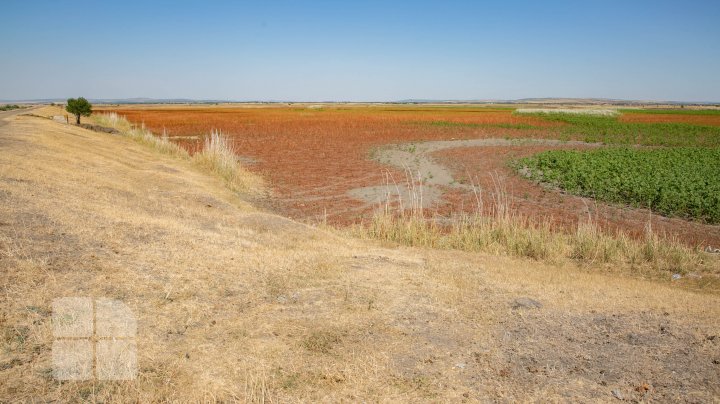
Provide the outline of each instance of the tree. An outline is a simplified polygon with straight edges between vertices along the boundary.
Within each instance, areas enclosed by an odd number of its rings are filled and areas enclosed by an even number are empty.
[[[76,116],[76,124],[80,124],[80,116],[90,116],[92,112],[92,107],[90,103],[83,97],[76,98],[78,99],[71,98],[67,100],[66,111]]]

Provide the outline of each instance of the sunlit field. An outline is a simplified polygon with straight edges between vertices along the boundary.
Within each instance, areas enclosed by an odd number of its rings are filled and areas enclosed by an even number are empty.
[[[580,218],[591,215],[606,228],[617,229],[640,235],[653,215],[647,204],[626,205],[621,201],[576,197],[532,181],[517,173],[515,159],[548,150],[567,149],[582,151],[607,145],[661,147],[690,146],[717,147],[720,143],[720,115],[706,110],[623,110],[612,115],[578,113],[517,113],[514,108],[489,106],[445,106],[298,104],[294,105],[210,106],[133,106],[100,108],[99,114],[112,111],[158,134],[164,134],[193,154],[201,149],[205,138],[213,129],[228,136],[243,165],[266,178],[272,193],[265,203],[282,214],[313,223],[353,224],[369,220],[382,204],[358,198],[352,191],[369,187],[404,185],[415,175],[412,168],[378,157],[381,151],[391,147],[404,148],[412,153],[416,145],[431,141],[486,139],[518,140],[516,144],[486,146],[462,144],[430,152],[424,157],[450,168],[453,181],[434,185],[441,196],[425,206],[425,214],[447,217],[459,213],[476,211],[478,191],[490,200],[483,206],[492,205],[492,196],[499,186],[509,193],[512,207],[532,219],[548,221],[561,227],[575,226]],[[672,215],[673,210],[656,211],[655,226],[658,231],[676,236],[691,244],[720,241],[720,230],[688,219],[687,215]],[[558,139],[557,143],[524,143],[524,139]],[[433,182],[430,173],[416,181]]]

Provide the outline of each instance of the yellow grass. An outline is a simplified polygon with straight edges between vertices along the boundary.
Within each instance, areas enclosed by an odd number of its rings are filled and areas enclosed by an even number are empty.
[[[143,126],[132,125],[127,119],[114,113],[93,114],[93,121],[98,125],[119,130],[122,135],[129,137],[140,143],[151,147],[162,153],[174,156],[183,159],[189,159],[202,168],[222,178],[231,190],[256,195],[263,195],[265,187],[261,178],[245,169],[238,161],[237,152],[230,140],[219,131],[213,131],[206,137],[201,151],[190,157],[186,150],[171,141],[165,132],[158,137]]]
[[[579,221],[574,231],[565,231],[554,228],[551,223],[531,221],[514,210],[507,191],[501,182],[494,178],[495,187],[490,201],[484,201],[484,196],[476,189],[477,207],[474,213],[457,215],[447,218],[428,215],[421,206],[422,184],[418,179],[407,185],[410,193],[410,205],[399,202],[395,205],[389,197],[386,204],[378,209],[370,222],[357,225],[350,229],[350,234],[367,239],[377,239],[415,247],[450,249],[526,258],[556,264],[570,261],[584,265],[607,267],[631,273],[668,279],[673,275],[679,276],[704,274],[711,276],[702,285],[720,290],[720,259],[715,255],[707,253],[700,248],[691,248],[673,238],[654,233],[650,225],[646,226],[644,239],[638,241],[621,231],[610,233],[603,230],[592,217]]]
[[[610,234],[604,232],[594,222],[581,222],[574,232],[557,231],[549,223],[530,223],[524,218],[514,216],[508,220],[498,220],[494,217],[472,214],[453,217],[450,224],[438,223],[438,219],[416,216],[379,213],[370,223],[353,227],[350,233],[360,237],[390,241],[409,246],[460,250],[526,258],[551,263],[559,263],[568,260],[591,265],[607,264],[616,269],[668,279],[672,275],[704,274],[716,276],[720,273],[720,260],[698,248],[690,248],[670,238],[664,238],[649,232],[643,240],[635,240],[621,232]]]

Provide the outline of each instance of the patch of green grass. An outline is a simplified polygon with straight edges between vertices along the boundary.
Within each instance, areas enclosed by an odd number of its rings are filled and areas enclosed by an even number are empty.
[[[0,111],[8,111],[23,108],[19,106],[14,104],[11,105],[10,104],[6,105],[0,106]]]
[[[638,207],[647,207],[664,215],[685,217],[713,223],[720,223],[720,149],[693,147],[649,149],[627,148],[623,147],[586,151],[553,150],[515,161],[513,165],[534,179],[555,185],[573,194],[592,197],[609,202],[629,204]]]
[[[517,108],[511,107],[482,107],[466,105],[436,106],[404,106],[400,105],[396,107],[381,108],[376,111],[381,112],[428,112],[432,113],[440,111],[448,111],[462,113],[472,113],[495,112],[500,112],[513,111]]]
[[[691,146],[720,147],[720,127],[686,124],[688,123],[635,123],[621,122],[615,117],[594,116],[558,113],[540,113],[538,114],[525,114],[536,116],[549,121],[565,123],[566,125],[560,128],[561,136],[572,138],[592,143],[661,146]]]
[[[447,127],[460,127],[483,128],[493,128],[516,129],[539,129],[541,128],[525,123],[520,123],[516,124],[508,123],[488,124],[472,123],[457,122],[447,121],[432,121],[428,123],[426,122],[418,122],[421,124],[428,124],[432,126]]]
[[[650,114],[665,114],[688,115],[720,115],[720,109],[620,109],[619,111],[622,113],[627,113],[631,114],[635,113]]]

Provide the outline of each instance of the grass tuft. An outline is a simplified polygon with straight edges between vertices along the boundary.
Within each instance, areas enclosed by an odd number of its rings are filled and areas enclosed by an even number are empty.
[[[112,112],[93,116],[96,124],[116,129],[122,134],[161,153],[183,159],[188,159],[205,170],[222,178],[228,188],[234,191],[239,192],[260,195],[264,193],[264,185],[261,178],[245,169],[238,161],[236,151],[231,141],[219,131],[213,130],[210,135],[205,138],[202,150],[192,156],[183,148],[170,140],[168,134],[164,130],[162,136],[157,136],[142,125],[138,126],[131,123],[125,118]]]
[[[262,184],[259,178],[245,169],[238,161],[238,156],[232,142],[224,135],[219,131],[213,130],[210,135],[205,137],[204,144],[202,150],[193,156],[193,161],[222,178],[230,189],[241,192],[246,192],[261,188]]]
[[[116,129],[123,135],[131,138],[139,143],[146,145],[163,154],[169,155],[182,158],[189,158],[188,152],[178,145],[170,141],[166,133],[159,137],[154,135],[151,131],[147,130],[143,125],[138,126],[132,124],[124,118],[114,113],[107,113],[94,116],[93,117],[97,125],[108,127]]]
[[[459,250],[525,258],[555,264],[570,261],[585,265],[605,265],[639,271],[652,276],[703,271],[718,272],[720,262],[698,248],[689,247],[671,237],[654,233],[649,225],[646,229],[644,239],[635,239],[620,230],[613,233],[604,230],[592,217],[579,221],[574,231],[559,230],[549,221],[534,221],[518,213],[512,206],[512,199],[503,188],[501,181],[495,180],[496,188],[487,204],[482,201],[482,192],[476,190],[479,199],[476,212],[448,217],[428,216],[423,209],[391,209],[392,204],[386,203],[384,209],[379,209],[370,222],[354,226],[350,232],[362,238],[380,239],[408,246]]]

